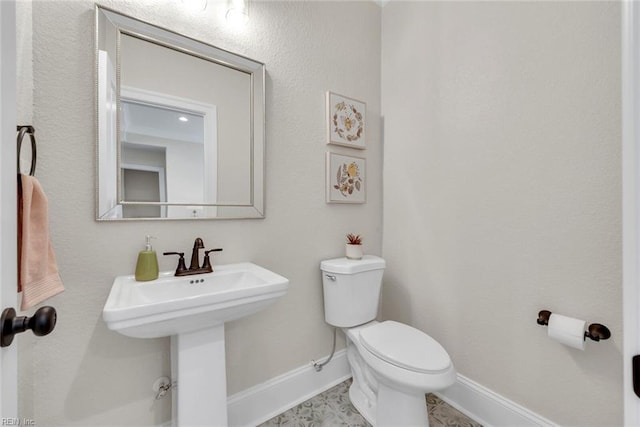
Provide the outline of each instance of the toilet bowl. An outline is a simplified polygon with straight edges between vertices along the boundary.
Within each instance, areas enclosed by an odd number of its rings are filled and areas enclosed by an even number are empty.
[[[382,275],[385,265],[383,258],[367,255],[361,260],[335,259],[322,262],[325,315],[327,323],[342,328],[347,339],[347,355],[353,377],[349,395],[352,403],[368,422],[377,427],[429,426],[425,393],[441,390],[450,386],[455,382],[456,372],[452,362],[445,349],[435,340],[420,330],[395,321],[378,322],[374,320],[378,310]]]

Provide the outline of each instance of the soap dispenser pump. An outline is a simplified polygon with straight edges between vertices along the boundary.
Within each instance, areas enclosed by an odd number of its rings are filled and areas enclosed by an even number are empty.
[[[145,250],[139,252],[136,266],[135,275],[136,281],[148,281],[157,279],[159,275],[159,270],[157,256],[151,245],[151,239],[156,237],[148,235],[146,237],[146,243]]]

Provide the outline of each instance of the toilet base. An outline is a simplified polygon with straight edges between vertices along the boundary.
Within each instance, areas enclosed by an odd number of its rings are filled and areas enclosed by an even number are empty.
[[[367,398],[354,377],[351,385],[349,389],[349,396],[350,400],[353,405],[357,410],[365,419],[368,423],[375,427],[376,425],[375,419],[377,406],[376,402],[372,402]]]
[[[349,389],[349,397],[353,405],[364,418],[368,422],[375,427],[429,427],[428,415],[425,394],[408,395],[381,384],[379,386],[377,399],[374,403],[368,399],[355,378]]]
[[[399,391],[380,383],[378,391],[377,414],[377,427],[429,427],[429,422],[425,394],[421,393],[415,394],[410,394]]]

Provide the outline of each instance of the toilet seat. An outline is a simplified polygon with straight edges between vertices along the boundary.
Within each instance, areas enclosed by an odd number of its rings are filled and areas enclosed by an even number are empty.
[[[433,338],[419,330],[407,325],[393,321],[385,321],[365,328],[360,331],[360,341],[365,349],[384,361],[401,368],[420,373],[431,374],[441,373],[451,368],[451,360],[445,349]]]

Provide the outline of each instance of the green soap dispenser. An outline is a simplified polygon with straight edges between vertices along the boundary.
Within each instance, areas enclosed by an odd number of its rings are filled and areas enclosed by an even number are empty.
[[[151,239],[156,237],[148,235],[146,237],[146,243],[145,250],[139,252],[137,262],[135,273],[135,277],[136,281],[149,281],[157,279],[159,275],[159,270],[157,256],[151,245]]]

